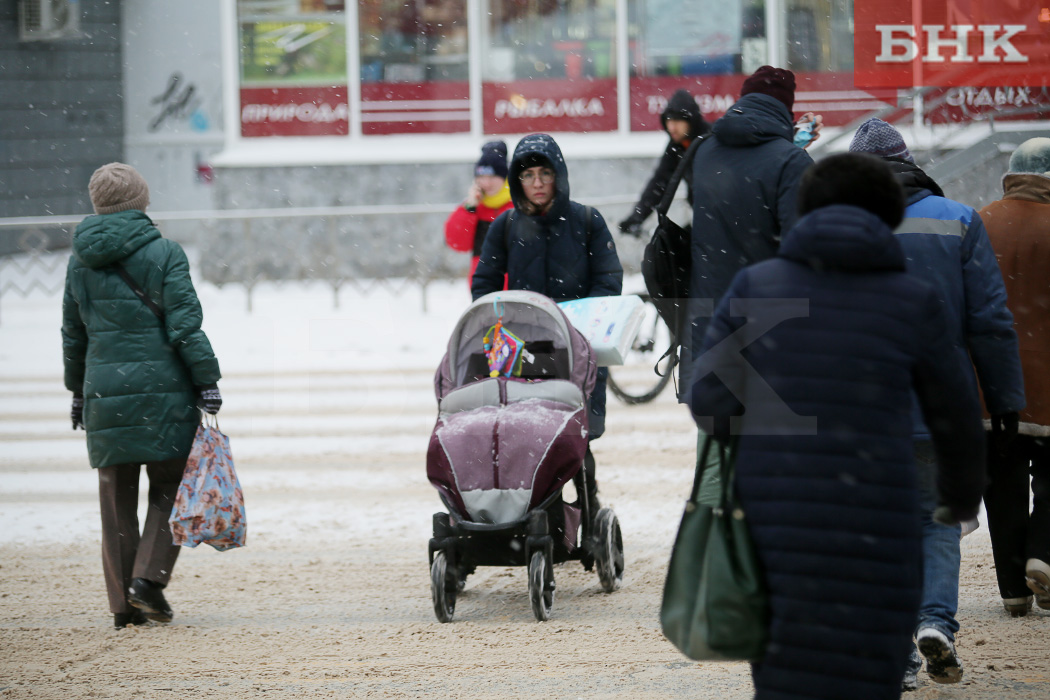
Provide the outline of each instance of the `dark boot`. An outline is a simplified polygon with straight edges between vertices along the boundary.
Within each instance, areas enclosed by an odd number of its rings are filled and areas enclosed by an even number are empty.
[[[147,619],[145,615],[141,610],[136,609],[130,612],[114,614],[114,629],[123,629],[130,625],[139,626],[147,624]]]
[[[162,593],[163,585],[141,578],[134,578],[128,590],[128,600],[130,604],[143,612],[148,619],[160,622],[169,623],[173,618],[173,612]]]

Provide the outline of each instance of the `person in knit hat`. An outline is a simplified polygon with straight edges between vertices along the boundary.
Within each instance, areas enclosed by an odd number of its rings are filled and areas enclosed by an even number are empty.
[[[849,147],[849,151],[867,153],[884,158],[900,158],[911,163],[915,162],[900,133],[891,125],[884,121],[877,118],[870,118],[859,127],[853,138]]]
[[[1025,616],[1032,605],[1032,593],[1039,607],[1050,611],[1050,361],[1045,350],[1050,342],[1050,297],[1047,293],[1046,270],[1050,268],[1050,138],[1039,137],[1026,140],[1011,155],[1008,171],[1003,178],[1004,197],[979,211],[1003,274],[1008,303],[1018,335],[1027,406],[1017,415],[1017,437],[991,441],[988,457],[989,482],[984,498],[998,586],[1005,609],[1014,616]],[[1013,427],[999,434],[1013,433]]]
[[[795,79],[792,71],[762,66],[744,81],[741,97],[713,124],[711,132],[694,152],[692,167],[693,198],[692,215],[690,298],[687,311],[692,327],[679,330],[682,346],[680,401],[689,398],[693,368],[699,359],[691,348],[700,348],[713,305],[725,293],[738,270],[776,255],[781,238],[797,221],[797,191],[803,172],[814,162],[807,152],[793,144],[795,129],[793,114]]]
[[[506,142],[492,141],[483,145],[481,155],[474,166],[474,179],[463,202],[452,213],[445,223],[445,236],[447,245],[455,251],[471,252],[472,256],[468,277],[468,285],[472,282],[486,232],[498,215],[513,207],[507,177],[508,167]]]
[[[784,104],[789,112],[793,109],[796,86],[795,76],[791,70],[776,68],[767,65],[759,68],[744,81],[740,93],[741,97],[754,93],[766,94],[778,100]]]
[[[62,334],[65,387],[73,393],[71,420],[73,429],[85,429],[89,464],[97,470],[101,509],[103,570],[114,627],[171,621],[174,615],[162,591],[168,583],[180,548],[174,545],[168,520],[203,411],[217,414],[222,402],[217,383],[221,376],[217,360],[202,327],[202,310],[191,280],[186,254],[178,244],[164,238],[144,211],[149,203],[149,188],[144,178],[129,164],[110,163],[95,170],[87,186],[95,215],[86,217],[75,229],[65,282]],[[141,533],[138,526],[138,484],[143,464],[149,479],[148,511]]]
[[[670,137],[663,155],[639,200],[634,206],[631,214],[619,223],[619,230],[627,235],[640,236],[641,226],[662,199],[668,183],[693,140],[710,132],[710,126],[701,114],[700,108],[693,95],[681,88],[672,95],[660,116],[663,129]],[[688,169],[684,177],[686,182],[688,203],[692,204],[692,172]]]
[[[959,350],[968,353],[977,374],[967,376],[969,382],[981,385],[983,402],[994,426],[993,442],[1017,434],[1018,412],[1026,405],[1018,342],[1002,277],[981,216],[973,208],[945,197],[941,187],[915,163],[900,133],[891,124],[871,118],[860,126],[848,150],[876,155],[886,162],[905,191],[908,203],[903,223],[894,231],[906,255],[908,270],[934,285],[945,308],[950,336]],[[923,508],[924,580],[922,601],[915,634],[918,650],[913,652],[903,686],[906,690],[918,687],[918,673],[925,657],[927,674],[937,683],[959,683],[964,669],[953,644],[959,628],[957,617],[961,525],[941,522],[938,516],[938,488],[935,483],[936,459],[929,437],[930,431],[915,404],[913,438],[920,479],[919,494]]]
[[[149,187],[145,180],[137,170],[131,166],[123,163],[114,162],[102,166],[95,171],[89,181],[89,195],[96,214],[111,214],[116,212],[132,210],[145,211],[150,202]]]

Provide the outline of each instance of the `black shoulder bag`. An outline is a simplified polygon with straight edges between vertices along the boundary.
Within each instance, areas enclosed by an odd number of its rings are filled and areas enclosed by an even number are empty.
[[[667,371],[671,373],[680,360],[679,353],[682,335],[687,325],[687,311],[692,263],[691,252],[691,233],[670,219],[668,212],[686,170],[692,164],[693,156],[705,137],[701,135],[691,143],[668,182],[662,198],[655,210],[658,218],[658,224],[649,242],[644,249],[641,270],[646,287],[654,305],[671,332],[670,345],[657,362],[657,369],[666,356],[671,358]]]

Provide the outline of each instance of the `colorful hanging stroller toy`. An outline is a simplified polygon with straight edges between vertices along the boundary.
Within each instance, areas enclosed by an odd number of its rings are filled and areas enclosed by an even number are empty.
[[[503,304],[498,299],[493,301],[493,307],[497,320],[484,336],[483,345],[488,363],[490,377],[500,377],[521,376],[522,356],[524,345],[522,340],[503,326]]]

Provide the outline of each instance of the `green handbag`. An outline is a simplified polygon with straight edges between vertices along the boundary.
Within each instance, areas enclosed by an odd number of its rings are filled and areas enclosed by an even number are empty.
[[[769,617],[768,600],[761,568],[748,532],[743,511],[733,493],[737,438],[733,438],[728,447],[708,436],[704,436],[691,495],[686,507],[672,552],[661,608],[662,633],[685,655],[694,660],[760,660],[764,654],[768,633]],[[704,471],[717,468],[719,480],[704,479]],[[716,494],[701,493],[710,488],[718,489]]]

